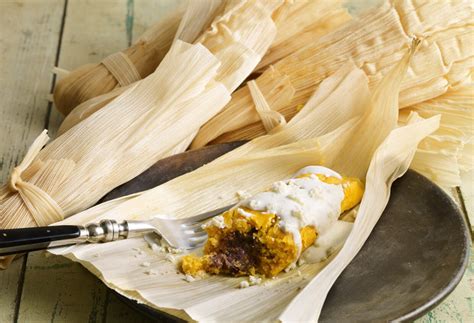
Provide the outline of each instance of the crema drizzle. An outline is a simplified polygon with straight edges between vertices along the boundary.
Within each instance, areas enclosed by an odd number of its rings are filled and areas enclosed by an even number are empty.
[[[338,184],[328,184],[320,180],[316,175],[319,174],[329,177],[343,178],[339,174],[327,168],[320,166],[308,166],[297,172],[294,177],[307,174],[312,174],[308,177],[294,178],[274,183],[269,191],[259,193],[239,203],[237,207],[239,213],[245,216],[251,216],[251,214],[242,209],[242,207],[257,211],[271,213],[278,216],[281,229],[292,234],[296,245],[298,249],[298,258],[301,252],[302,246],[300,231],[304,226],[312,226],[317,230],[319,237],[323,235],[339,217],[341,210],[341,203],[344,198],[344,191],[342,185]]]

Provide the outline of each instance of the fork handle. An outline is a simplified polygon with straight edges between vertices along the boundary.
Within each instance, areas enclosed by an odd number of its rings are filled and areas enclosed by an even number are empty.
[[[80,226],[64,225],[60,226],[25,228],[0,230],[0,256],[15,254],[15,253],[46,249],[51,246],[63,246],[75,244],[84,239],[85,232],[85,228]]]
[[[114,220],[102,220],[99,224],[93,223],[83,226],[66,225],[39,227],[0,230],[0,256],[10,255],[21,252],[25,252],[72,245],[88,242],[107,242],[122,239],[152,231],[155,229],[145,222],[133,221],[126,221],[119,223]]]

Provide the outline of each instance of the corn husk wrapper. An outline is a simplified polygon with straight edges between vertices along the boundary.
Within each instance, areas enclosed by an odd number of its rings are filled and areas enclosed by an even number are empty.
[[[92,208],[66,220],[61,223],[87,223],[105,218],[124,219],[128,218],[145,219],[157,214],[165,214],[181,218],[237,202],[235,191],[245,189],[251,194],[260,191],[275,181],[290,177],[297,170],[310,164],[322,164],[348,175],[366,175],[368,187],[355,222],[358,228],[351,235],[361,246],[387,203],[391,181],[404,173],[420,140],[438,128],[439,118],[435,117],[425,120],[413,114],[408,125],[394,130],[396,126],[398,106],[397,98],[399,82],[407,67],[408,54],[375,93],[370,94],[367,79],[362,71],[348,64],[326,80],[310,101],[301,112],[301,118],[295,118],[275,134],[260,137],[198,169],[131,198],[124,198],[120,204],[113,201]],[[292,300],[309,283],[328,264],[338,263],[338,269],[343,268],[353,254],[341,257],[342,252],[331,261],[302,265],[299,269],[301,276],[295,270],[281,275],[265,284],[243,289],[237,288],[242,278],[214,276],[188,282],[176,270],[176,264],[169,261],[170,255],[152,252],[143,239],[129,239],[110,244],[76,246],[53,251],[80,262],[112,288],[126,296],[183,318],[201,321],[274,321],[283,313],[282,320],[295,321],[302,315],[317,317],[313,308],[321,308],[328,290],[320,299],[312,299],[312,307],[293,305]],[[335,121],[332,117],[337,109],[347,112]],[[359,150],[343,151],[350,144],[356,146]],[[146,270],[141,265],[145,261],[152,265]],[[370,127],[371,131],[360,131],[360,127]],[[357,224],[361,221],[369,222],[369,226]],[[327,279],[326,286],[332,285],[331,279]],[[386,117],[392,120],[381,123]]]
[[[411,167],[421,173],[424,174],[446,189],[455,186],[460,186],[461,182],[460,176],[461,172],[470,170],[474,168],[474,144],[473,140],[474,134],[474,87],[472,83],[470,84],[462,85],[449,89],[446,93],[441,96],[410,107],[402,110],[399,121],[400,124],[406,124],[407,117],[411,112],[415,112],[426,118],[438,114],[442,115],[440,128],[421,142],[418,148]]]
[[[377,87],[382,78],[403,55],[403,47],[414,36],[419,37],[422,42],[410,65],[408,72],[401,85],[400,108],[413,106],[435,98],[444,94],[451,88],[471,82],[471,72],[474,65],[474,26],[472,2],[466,1],[452,2],[426,1],[413,2],[409,1],[395,1],[394,5],[386,4],[380,8],[372,10],[297,52],[282,59],[256,79],[256,83],[272,109],[279,114],[287,121],[297,114],[299,107],[306,103],[311,93],[327,75],[343,64],[347,59],[351,59],[367,73],[371,89]],[[243,87],[233,94],[233,98],[226,108],[201,128],[192,145],[193,149],[206,144],[256,138],[269,132],[264,125],[248,87]],[[437,170],[437,162],[426,157],[423,174],[437,181],[437,176],[429,176]],[[279,88],[289,89],[287,99],[276,102]],[[459,183],[459,176],[438,181],[440,185]],[[474,98],[472,92],[464,103],[473,106]],[[464,127],[471,125],[466,117],[463,122]],[[428,149],[428,153],[434,156],[438,151]],[[285,77],[285,85],[281,84],[281,77]],[[467,149],[463,156],[472,155]],[[438,110],[444,116],[448,111]],[[462,144],[458,149],[463,150]],[[459,142],[466,140],[459,138]]]
[[[178,39],[191,43],[198,37],[220,11],[222,0],[194,0],[187,3],[187,7],[181,6],[165,18],[151,27],[130,47],[118,53],[112,54],[101,62],[96,64],[86,64],[67,74],[57,82],[54,91],[54,102],[59,111],[65,115],[69,113],[79,104],[92,98],[109,92],[118,87],[129,85],[147,76],[153,72],[165,56],[174,40]]]
[[[285,56],[298,50],[303,47],[308,43],[335,29],[343,23],[349,20],[351,17],[343,7],[342,1],[304,0],[299,0],[286,7],[285,12],[281,12],[278,16],[274,15],[273,19],[277,20],[278,32],[274,41],[262,60],[257,69],[261,70]],[[68,114],[58,130],[58,134],[61,134],[88,117],[103,107],[126,90],[130,86],[121,86],[83,102],[78,105]],[[287,104],[289,99],[294,95],[294,90],[291,85],[283,80],[279,74],[273,76],[279,79],[273,90],[275,92],[286,91],[286,96],[277,96],[285,102],[276,104]],[[188,7],[188,11],[193,12],[197,10]],[[268,103],[273,105],[276,103],[271,101]],[[192,37],[185,38],[191,40]]]
[[[262,71],[268,66],[293,53],[326,34],[334,30],[352,18],[343,5],[343,0],[333,0],[329,1],[323,0],[298,0],[293,3],[284,19],[277,22],[278,26],[278,32],[277,37],[268,51],[256,68],[257,71]]]
[[[94,204],[104,195],[117,186],[133,178],[151,166],[158,160],[178,147],[184,151],[183,143],[189,142],[202,124],[218,112],[230,99],[230,94],[254,68],[272,42],[277,30],[271,17],[283,2],[247,1],[237,1],[228,7],[225,14],[214,22],[215,26],[201,37],[202,43],[193,45],[177,40],[156,71],[144,80],[134,85],[94,115],[57,138],[40,151],[48,139],[45,132],[40,136],[30,150],[22,164],[15,168],[8,183],[0,190],[0,227],[7,228],[41,225],[59,221]],[[234,33],[241,36],[237,39],[233,37]]]

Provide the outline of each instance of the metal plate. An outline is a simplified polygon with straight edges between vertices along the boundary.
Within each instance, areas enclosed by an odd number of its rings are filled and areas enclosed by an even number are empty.
[[[411,170],[394,183],[389,203],[376,227],[359,253],[338,279],[329,294],[320,318],[320,322],[377,321],[412,320],[422,315],[440,303],[458,284],[467,266],[470,243],[468,229],[458,208],[449,196],[437,186],[421,175]],[[184,153],[161,160],[148,171],[113,191],[103,199],[106,200],[150,188],[196,168],[237,147],[243,143],[231,143],[218,145]],[[138,310],[155,319],[168,322],[179,321],[134,301],[121,297],[125,301]]]

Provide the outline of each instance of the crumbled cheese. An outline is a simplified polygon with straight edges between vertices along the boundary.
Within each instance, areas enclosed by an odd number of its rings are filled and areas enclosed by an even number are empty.
[[[272,184],[271,190],[276,193],[280,193],[286,195],[288,191],[288,187],[286,183],[282,181],[279,181]]]
[[[284,269],[285,272],[288,272],[295,268],[296,268],[296,264],[294,263],[291,264]]]
[[[172,263],[176,263],[177,261],[177,260],[173,255],[168,253],[168,255],[167,253],[165,257],[166,259],[166,260]]]
[[[151,243],[151,248],[154,253],[158,253],[163,251],[163,247],[162,247],[155,243],[153,243],[152,245]]]
[[[145,267],[150,267],[151,265],[151,263],[149,262],[144,262],[140,264],[140,266]]]
[[[246,280],[244,280],[240,282],[239,287],[239,288],[243,289],[244,288],[248,288],[250,285],[248,281]]]
[[[202,227],[204,229],[211,226],[216,227],[222,229],[226,227],[225,224],[224,217],[221,215],[213,217],[210,221],[209,221],[205,223]]]
[[[258,277],[256,277],[251,275],[250,277],[249,275],[249,283],[251,286],[255,285],[259,285],[262,281],[262,279]]]
[[[299,270],[298,269],[297,274],[300,278],[302,275],[301,271]]]
[[[305,259],[303,258],[299,258],[297,263],[299,267],[300,266],[301,266],[306,263]]]
[[[249,201],[249,204],[250,208],[254,210],[259,208],[260,206],[260,201],[253,199]]]
[[[193,275],[186,274],[185,278],[184,280],[188,282],[192,282],[196,280],[195,277],[191,276]]]
[[[236,194],[239,200],[243,200],[247,199],[251,197],[251,194],[250,193],[246,191],[240,190],[241,191],[237,191]]]
[[[178,254],[183,253],[184,249],[180,248],[175,248],[169,247],[168,251],[173,254]]]
[[[238,208],[237,211],[240,215],[242,215],[246,217],[250,217],[254,215],[253,214],[246,211],[241,208]]]

